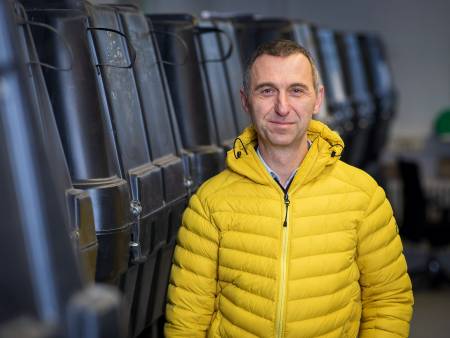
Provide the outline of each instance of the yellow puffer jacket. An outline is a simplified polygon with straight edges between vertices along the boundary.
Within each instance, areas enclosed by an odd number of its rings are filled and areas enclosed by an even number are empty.
[[[165,337],[293,337],[297,338],[320,337],[407,337],[412,313],[412,293],[401,243],[391,208],[382,189],[365,173],[338,160],[344,145],[340,137],[318,121],[312,121],[307,135],[312,144],[286,194],[269,174],[255,152],[256,134],[252,128],[247,128],[227,155],[228,169],[206,182],[191,199],[183,218],[174,255],[166,311]]]

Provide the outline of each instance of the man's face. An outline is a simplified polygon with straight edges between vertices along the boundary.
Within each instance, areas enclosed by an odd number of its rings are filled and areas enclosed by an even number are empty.
[[[289,148],[298,149],[302,144],[306,146],[306,131],[313,114],[318,112],[322,101],[323,93],[323,86],[315,93],[312,69],[308,59],[302,54],[299,53],[284,57],[273,56],[264,54],[256,59],[251,69],[250,78],[250,86],[248,96],[241,90],[241,98],[244,110],[249,113],[258,134],[258,140],[266,149]]]

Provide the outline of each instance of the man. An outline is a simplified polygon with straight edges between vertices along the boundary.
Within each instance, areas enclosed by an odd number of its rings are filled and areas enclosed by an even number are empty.
[[[250,60],[241,93],[244,110],[250,114],[253,123],[236,140],[234,149],[227,153],[227,169],[206,182],[191,199],[183,218],[174,255],[167,304],[165,333],[167,337],[375,337],[407,337],[412,313],[412,292],[400,241],[390,206],[382,189],[365,173],[338,160],[344,147],[340,137],[323,124],[310,118],[319,111],[324,93],[314,63],[306,50],[291,41],[280,40],[261,46]]]

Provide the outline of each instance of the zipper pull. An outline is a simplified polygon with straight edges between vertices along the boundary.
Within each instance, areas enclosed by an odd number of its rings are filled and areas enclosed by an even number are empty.
[[[285,193],[284,198],[284,202],[287,208],[289,206],[290,202],[289,198],[287,193]]]
[[[283,227],[287,227],[288,208],[290,203],[287,191],[284,195],[284,201],[286,208],[285,218],[283,223]]]

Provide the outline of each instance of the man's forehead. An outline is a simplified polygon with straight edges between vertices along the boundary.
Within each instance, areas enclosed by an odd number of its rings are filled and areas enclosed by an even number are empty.
[[[294,78],[301,78],[306,81],[311,80],[313,83],[312,66],[308,58],[300,52],[286,56],[275,56],[267,54],[264,54],[255,59],[251,69],[251,77],[253,80],[258,79],[263,79],[274,77],[281,77],[279,76]]]
[[[301,64],[305,66],[307,65],[311,66],[311,65],[308,59],[304,54],[300,53],[290,54],[292,55],[282,56],[275,56],[268,54],[263,54],[257,58],[255,60],[252,66],[252,70],[262,65],[267,66],[273,64],[273,65],[280,64]]]

